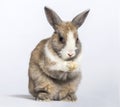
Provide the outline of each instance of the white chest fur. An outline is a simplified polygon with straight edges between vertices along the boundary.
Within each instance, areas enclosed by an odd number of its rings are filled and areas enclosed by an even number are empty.
[[[48,44],[46,44],[45,49],[45,53],[48,58],[53,62],[57,63],[56,64],[51,66],[51,64],[49,68],[50,70],[61,71],[68,72],[69,70],[68,65],[70,61],[65,61],[61,59],[61,58],[56,55],[53,54],[48,47]],[[80,65],[81,61],[81,54],[73,61],[78,65],[76,69],[77,70],[79,70],[81,63]]]

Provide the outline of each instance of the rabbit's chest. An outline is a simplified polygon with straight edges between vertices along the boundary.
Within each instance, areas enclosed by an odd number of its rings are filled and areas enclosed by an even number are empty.
[[[47,60],[48,58],[47,65],[49,66],[50,70],[53,70],[60,71],[58,70],[62,71],[66,71],[64,72],[69,71],[68,66],[71,61],[65,61],[63,60],[58,56],[54,54],[49,50],[47,46],[45,48],[45,53]],[[81,60],[81,55],[78,55],[78,56],[73,62],[77,64],[78,65],[77,69],[79,69]]]

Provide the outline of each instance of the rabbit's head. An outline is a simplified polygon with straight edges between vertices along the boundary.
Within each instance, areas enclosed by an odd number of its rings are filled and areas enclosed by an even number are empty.
[[[45,10],[46,16],[48,20],[48,21],[53,28],[54,30],[54,32],[51,38],[51,43],[50,41],[52,48],[57,55],[64,60],[71,60],[77,57],[81,50],[81,45],[78,35],[78,31],[77,33],[78,28],[82,25],[86,18],[89,12],[89,10],[84,11],[76,16],[72,21],[66,22],[62,21],[60,17],[52,10],[49,8],[45,7]]]

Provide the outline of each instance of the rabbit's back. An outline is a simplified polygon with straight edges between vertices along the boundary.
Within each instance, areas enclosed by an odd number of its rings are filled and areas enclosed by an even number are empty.
[[[44,55],[44,49],[46,44],[49,39],[48,37],[47,39],[45,39],[39,42],[38,44],[32,52],[31,54],[30,63],[34,63],[32,62],[36,63],[39,63],[40,59],[43,59]]]

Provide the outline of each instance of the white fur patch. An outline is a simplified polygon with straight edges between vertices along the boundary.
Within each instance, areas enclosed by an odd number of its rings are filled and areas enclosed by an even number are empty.
[[[47,45],[49,44],[47,43],[45,47],[45,53],[46,55],[51,61],[57,63],[54,65],[49,67],[51,68],[48,69],[52,70],[56,70],[60,71],[59,70],[67,72],[65,71],[68,71],[67,64],[67,63],[68,62],[64,61],[57,56],[53,55],[53,54],[49,49]]]
[[[62,49],[60,53],[61,53],[62,58],[65,59],[69,58],[69,55],[67,54],[72,54],[72,57],[74,57],[76,53],[75,52],[76,48],[77,49],[76,45],[76,41],[74,37],[74,35],[72,31],[69,31],[67,34],[67,39],[66,46]]]
[[[68,65],[70,61],[65,61],[60,58],[56,55],[57,56],[53,55],[53,54],[48,47],[48,42],[45,47],[45,53],[48,58],[53,62],[56,62],[56,64],[51,66],[51,64],[49,68],[51,70],[62,71],[66,72],[69,71]],[[79,57],[73,62],[76,62],[78,66],[79,67],[75,70],[79,70],[80,67],[81,55],[77,56]]]

